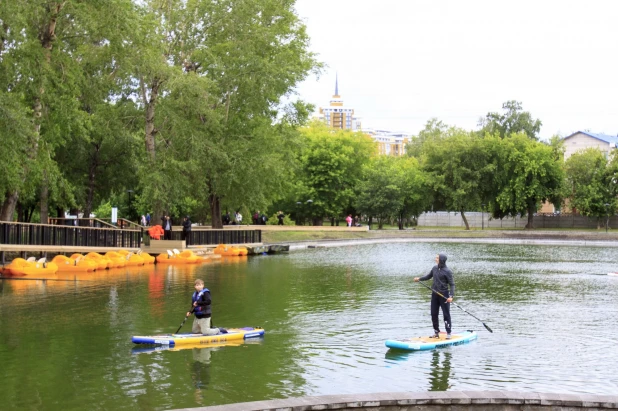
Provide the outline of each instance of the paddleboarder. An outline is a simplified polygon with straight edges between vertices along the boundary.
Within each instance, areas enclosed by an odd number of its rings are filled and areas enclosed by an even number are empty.
[[[211,308],[211,297],[209,289],[205,288],[203,280],[199,279],[195,279],[195,291],[192,296],[192,303],[193,309],[185,314],[188,318],[191,314],[195,314],[195,318],[193,323],[192,332],[193,334],[214,335],[221,333],[218,328],[211,328],[211,317],[212,313]]]
[[[455,292],[455,285],[452,271],[446,265],[447,256],[441,253],[436,256],[436,264],[426,276],[413,278],[415,282],[424,281],[433,278],[432,290],[431,305],[431,314],[434,331],[434,338],[440,338],[439,321],[439,310],[442,309],[446,331],[447,333],[446,339],[450,339],[452,327],[450,312],[450,304],[453,300]]]

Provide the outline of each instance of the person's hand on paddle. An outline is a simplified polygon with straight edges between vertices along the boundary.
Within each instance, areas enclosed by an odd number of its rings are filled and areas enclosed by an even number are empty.
[[[449,303],[450,303],[454,300],[452,299],[454,298],[451,297],[447,298],[446,302]]]
[[[189,317],[191,315],[191,311],[189,312],[187,312],[186,317]]]
[[[419,277],[415,277],[414,280],[414,282],[419,282],[420,278]]]

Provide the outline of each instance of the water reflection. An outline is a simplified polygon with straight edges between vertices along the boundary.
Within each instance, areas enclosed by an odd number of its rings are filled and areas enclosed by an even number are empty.
[[[435,350],[432,353],[430,379],[430,391],[445,391],[450,388],[449,381],[451,374],[451,351]]]

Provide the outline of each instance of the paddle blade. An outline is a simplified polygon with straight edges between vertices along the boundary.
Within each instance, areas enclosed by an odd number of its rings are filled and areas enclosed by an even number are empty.
[[[482,323],[487,330],[491,333],[493,333],[492,329],[484,323]]]

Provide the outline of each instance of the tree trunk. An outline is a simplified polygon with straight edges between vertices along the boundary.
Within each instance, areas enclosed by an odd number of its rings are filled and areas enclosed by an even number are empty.
[[[0,213],[0,221],[13,221],[13,217],[15,210],[19,197],[18,191],[14,191],[13,193],[9,193],[3,204],[2,209]]]
[[[219,197],[213,194],[209,194],[209,201],[212,219],[212,229],[222,229],[223,227],[221,214],[220,199]]]
[[[143,100],[145,107],[145,141],[146,151],[150,160],[154,163],[156,158],[155,147],[155,136],[158,131],[155,127],[155,105],[157,101],[159,90],[161,83],[159,79],[155,77],[150,87],[150,93],[149,97],[146,90],[146,86],[143,79],[140,79]]]
[[[40,224],[49,224],[49,206],[48,202],[49,196],[49,189],[47,183],[47,179],[48,178],[44,177],[43,184],[41,188],[40,201]]]
[[[399,217],[398,224],[399,230],[403,230],[404,229],[404,225],[403,220],[404,222],[403,213],[399,213]]]
[[[529,204],[527,212],[527,223],[525,227],[527,229],[534,229],[533,221],[534,217],[534,213],[536,212],[536,205],[534,202],[533,204]]]
[[[466,230],[470,230],[470,227],[466,217],[463,209],[460,210],[460,211],[462,219],[465,225],[466,229]]]

